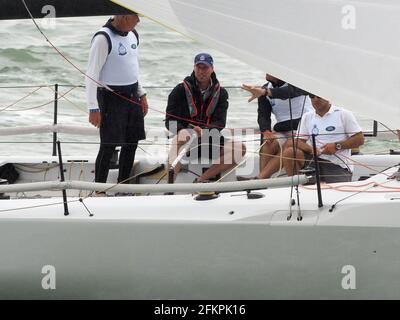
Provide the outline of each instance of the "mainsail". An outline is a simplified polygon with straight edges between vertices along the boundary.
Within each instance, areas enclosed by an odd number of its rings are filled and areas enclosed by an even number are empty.
[[[252,0],[242,1],[220,0],[119,0],[113,2],[138,12],[158,22],[258,68],[317,95],[327,98],[334,104],[345,107],[361,115],[380,121],[394,129],[400,128],[400,43],[395,35],[400,29],[400,2],[396,0],[359,0],[355,1],[331,0]]]

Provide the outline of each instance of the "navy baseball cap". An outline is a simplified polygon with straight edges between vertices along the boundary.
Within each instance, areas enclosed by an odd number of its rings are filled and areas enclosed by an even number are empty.
[[[213,67],[213,59],[211,55],[207,53],[201,53],[197,55],[196,55],[194,60],[194,64],[196,65],[201,64],[205,64],[211,67]]]

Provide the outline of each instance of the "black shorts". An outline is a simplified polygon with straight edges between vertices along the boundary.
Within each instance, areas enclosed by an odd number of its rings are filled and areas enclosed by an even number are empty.
[[[144,118],[143,111],[139,103],[139,99],[137,91],[138,85],[137,83],[129,86],[111,86],[109,87],[117,92],[117,93],[136,102],[134,103],[126,100],[103,88],[98,88],[97,97],[102,118],[100,128],[100,137],[101,143],[114,144],[117,146],[126,143],[133,143],[145,139]]]
[[[339,165],[335,164],[328,160],[324,159],[318,158],[319,168],[321,180],[327,183],[348,182],[352,182],[352,173],[346,168],[344,168]],[[305,160],[304,167],[310,167],[315,168],[315,163],[313,157],[313,155],[309,154],[305,154]]]

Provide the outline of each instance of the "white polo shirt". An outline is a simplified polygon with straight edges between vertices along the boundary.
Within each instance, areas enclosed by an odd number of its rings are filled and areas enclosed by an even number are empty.
[[[332,105],[327,113],[322,117],[317,114],[314,110],[303,115],[298,131],[299,138],[306,140],[308,144],[312,145],[312,140],[311,135],[316,134],[316,147],[322,149],[323,145],[330,143],[336,143],[345,141],[350,137],[362,131],[353,114],[349,111]],[[353,167],[348,158],[351,156],[351,149],[343,149],[338,151],[333,155],[320,155],[319,157],[330,161],[344,168],[348,168],[352,173]]]

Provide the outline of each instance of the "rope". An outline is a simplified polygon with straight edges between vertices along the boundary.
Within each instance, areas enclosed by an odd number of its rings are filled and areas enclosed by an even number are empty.
[[[245,154],[242,160],[235,166],[225,174],[219,179],[215,182],[220,182],[220,181],[231,173],[244,163],[247,161],[248,156]],[[255,153],[258,153],[260,150],[265,144],[268,140],[266,140],[257,150]]]
[[[76,104],[70,100],[66,97],[66,94],[58,98],[62,98],[64,99],[72,105],[77,109],[80,111],[84,112],[84,113],[88,114],[88,112],[86,108],[84,106],[83,108],[80,106]],[[54,88],[50,87],[48,88],[51,89],[55,94],[56,92],[56,90]],[[74,87],[74,89],[76,88],[78,87]],[[67,93],[69,93],[68,91]]]
[[[43,104],[36,106],[27,108],[19,109],[10,109],[6,111],[8,112],[21,112],[29,110],[37,109],[48,105],[55,102],[56,101],[60,100],[62,98],[76,88],[72,88],[70,89],[64,93],[60,95],[57,99],[54,99]],[[0,112],[3,111],[5,110],[1,110]]]
[[[344,185],[334,186],[330,184],[323,184],[321,185],[321,189],[325,190],[329,190],[331,189],[340,192],[353,192],[362,193],[360,192],[369,193],[387,193],[389,189],[391,193],[392,192],[400,192],[400,187],[394,187],[386,186],[383,184],[374,182],[370,182],[370,183],[358,185]],[[310,186],[301,186],[301,188],[309,190],[316,190],[316,187]],[[371,186],[374,187],[380,187],[387,190],[369,190]],[[369,187],[364,190],[357,190],[357,188],[362,188],[364,187]],[[384,183],[388,183],[391,181],[388,181]]]
[[[13,103],[9,105],[8,106],[1,109],[0,108],[0,113],[17,104],[17,103],[26,99],[30,96],[32,95],[41,89],[43,87],[36,87],[38,88],[34,90],[23,97],[19,99]],[[9,111],[14,111],[12,110],[8,110]]]
[[[26,0],[21,0],[32,21],[37,29],[53,49],[68,63],[75,69],[80,73],[95,83],[99,86],[109,91],[113,94],[135,105],[142,106],[137,102],[119,94],[105,85],[94,79],[88,75],[78,67],[59,50],[49,39],[44,33],[38,25],[30,10],[25,1]],[[208,125],[198,121],[192,119],[188,119],[181,117],[162,111],[156,109],[149,106],[149,109],[154,111],[171,117],[172,118],[194,124],[203,125],[203,126],[223,129],[224,127],[213,125]],[[225,128],[228,129],[230,128]]]
[[[66,61],[75,69],[80,73],[90,80],[98,85],[98,86],[103,88],[122,99],[138,106],[141,107],[141,104],[122,95],[113,90],[106,85],[96,80],[88,75],[78,67],[59,50],[49,39],[44,33],[38,25],[36,21],[28,7],[25,2],[25,0],[21,0],[26,9],[34,24],[38,30],[53,49]],[[162,114],[178,120],[184,121],[190,123],[208,127],[213,128],[223,129],[225,127],[214,125],[208,125],[202,122],[193,120],[178,116],[153,108],[149,106],[149,109]]]
[[[53,206],[57,205],[61,205],[65,203],[63,202],[58,202],[56,203],[52,203],[40,205],[32,206],[21,207],[17,208],[7,209],[0,210],[0,213],[15,211],[29,209],[39,208]],[[77,202],[80,200],[71,200],[66,202],[69,203],[67,204]]]

